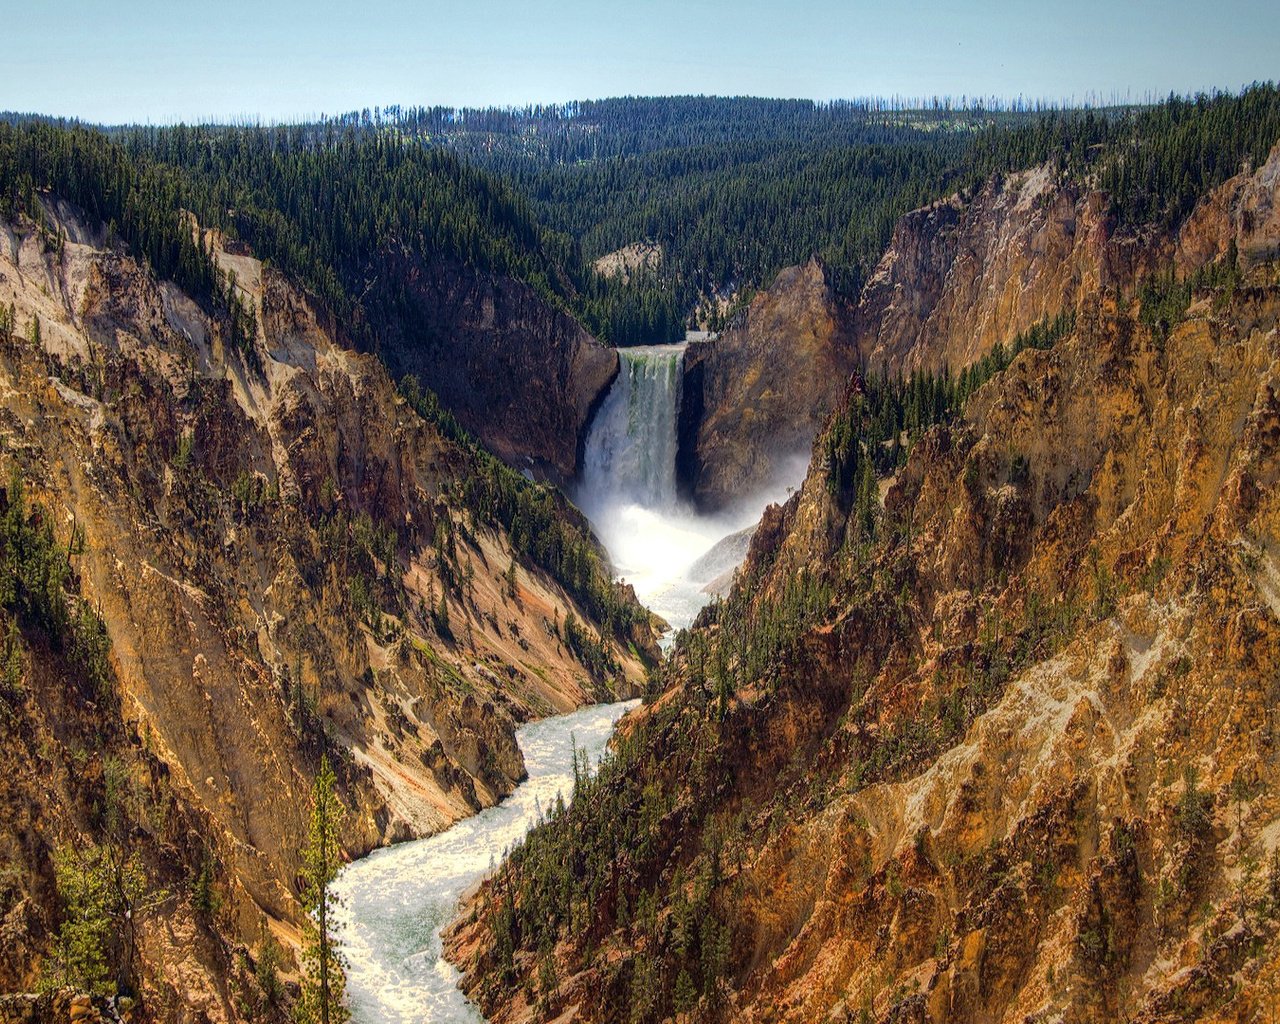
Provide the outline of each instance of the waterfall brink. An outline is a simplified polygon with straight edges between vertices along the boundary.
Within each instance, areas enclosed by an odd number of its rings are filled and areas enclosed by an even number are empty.
[[[591,425],[585,447],[581,490],[587,504],[598,509],[630,504],[653,510],[673,510],[677,504],[676,478],[677,422],[682,385],[684,344],[619,349],[620,373]]]

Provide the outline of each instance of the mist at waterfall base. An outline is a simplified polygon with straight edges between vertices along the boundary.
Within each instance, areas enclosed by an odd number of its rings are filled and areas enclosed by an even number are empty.
[[[581,480],[573,495],[609,554],[618,576],[633,586],[640,601],[677,629],[687,627],[713,595],[708,588],[726,577],[745,555],[747,538],[734,536],[754,526],[768,503],[785,500],[788,488],[802,480],[808,453],[789,461],[782,480],[757,494],[741,496],[733,509],[717,515],[701,515],[679,497],[676,474],[677,430],[685,343],[620,349],[620,373],[591,424],[585,446]]]
[[[573,786],[573,748],[586,751],[593,765],[598,762],[617,720],[638,702],[598,705],[522,726],[517,733],[529,777],[503,802],[432,837],[379,850],[345,867],[333,885],[341,903],[337,913],[336,932],[345,961],[349,1004],[355,1024],[483,1024],[484,1018],[457,987],[459,971],[442,958],[440,929],[456,916],[461,895],[481,878],[563,793],[567,800]]]

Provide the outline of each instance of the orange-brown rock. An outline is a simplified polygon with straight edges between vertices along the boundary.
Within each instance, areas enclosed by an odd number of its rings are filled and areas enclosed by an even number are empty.
[[[69,239],[60,252],[47,246],[32,223],[0,224],[0,303],[16,308],[17,330],[0,336],[0,472],[8,509],[18,480],[51,519],[85,602],[102,616],[110,649],[111,691],[91,697],[77,689],[58,639],[23,629],[19,689],[0,695],[0,716],[8,737],[0,754],[0,989],[34,988],[58,923],[52,871],[55,850],[84,849],[102,833],[106,801],[118,801],[151,889],[171,895],[138,919],[139,968],[147,1019],[245,1020],[261,1013],[252,963],[271,932],[288,948],[301,918],[295,885],[306,835],[311,781],[323,751],[336,763],[345,815],[344,846],[353,855],[383,843],[436,831],[508,794],[525,771],[514,733],[516,723],[635,688],[644,673],[631,645],[605,639],[620,668],[615,679],[593,678],[559,636],[563,618],[592,619],[561,585],[516,552],[502,527],[463,506],[458,493],[476,458],[408,406],[378,359],[342,348],[327,317],[276,271],[208,236],[258,322],[247,352],[229,347],[223,322],[119,252],[103,247],[100,232],[50,197],[45,208]],[[209,862],[220,906],[211,912],[192,908],[192,878]]]
[[[965,368],[1000,342],[1007,343],[1034,324],[1076,308],[1083,297],[1131,287],[1141,274],[1159,265],[1167,244],[1151,234],[1118,233],[1106,195],[1063,181],[1051,165],[991,180],[972,193],[954,195],[904,216],[896,227],[890,244],[864,287],[853,318],[857,357],[870,368],[891,373]]]
[[[837,400],[855,363],[849,335],[847,304],[833,290],[825,267],[817,260],[781,271],[770,287],[755,297],[740,322],[712,341],[691,343],[685,355],[685,383],[680,414],[680,476],[695,502],[704,509],[721,509],[741,497],[798,480],[818,425]]]
[[[1280,151],[1266,165],[1208,197],[1181,237],[1191,267],[1228,256],[1202,240],[1235,241],[1245,263],[1243,281],[1199,296],[1169,333],[1144,326],[1137,302],[1089,286],[1074,330],[1045,351],[1026,350],[971,397],[961,419],[926,432],[887,489],[874,540],[861,533],[819,453],[799,494],[767,516],[733,592],[680,647],[663,692],[625,727],[638,802],[659,820],[614,861],[614,879],[634,878],[626,925],[602,888],[600,916],[565,930],[555,951],[555,989],[534,977],[547,951],[515,961],[529,988],[516,1000],[492,980],[493,931],[485,916],[504,895],[539,892],[517,866],[477,898],[478,922],[459,925],[450,942],[491,1021],[618,1020],[638,1006],[653,1019],[776,1022],[1264,1020],[1273,1008],[1280,947],[1280,745],[1273,714],[1280,663],[1280,289],[1273,228],[1241,234],[1245,209],[1268,210],[1280,197]],[[733,937],[723,961],[713,941],[720,926]],[[717,705],[716,678],[732,680],[733,696]],[[897,357],[922,366],[932,357],[906,348]],[[709,929],[684,922],[692,900]],[[931,308],[960,308],[939,294]]]

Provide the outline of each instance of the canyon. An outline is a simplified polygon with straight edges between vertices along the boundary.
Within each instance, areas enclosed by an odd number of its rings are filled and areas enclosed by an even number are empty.
[[[784,504],[766,511],[729,598],[701,615],[619,732],[614,761],[562,816],[539,830],[473,898],[446,941],[468,991],[493,1022],[642,1019],[792,1021],[1265,1019],[1273,992],[1280,868],[1273,697],[1280,643],[1274,576],[1280,419],[1275,397],[1280,335],[1280,151],[1268,160],[1205,195],[1178,231],[1120,230],[1106,217],[1107,197],[1060,184],[1048,167],[1011,177],[906,216],[853,314],[852,338],[874,368],[958,368],[1013,342],[1017,331],[1071,312],[1062,337],[1018,352],[970,395],[958,419],[929,426],[868,508],[838,473],[848,423],[866,415],[872,383],[856,373],[820,433],[803,487]]]
[[[627,137],[570,119],[618,158],[535,170],[519,153],[527,141],[484,128],[471,166],[394,126],[121,130],[0,124],[0,877],[0,1021],[281,1022],[305,1007],[308,847],[330,765],[341,815],[338,925],[356,1018],[612,1023],[1266,1020],[1280,982],[1280,824],[1274,708],[1280,660],[1280,147],[1263,159],[1238,139],[1280,119],[1270,86],[1233,96],[1055,119],[856,121],[860,149],[799,172],[771,134],[771,194],[731,189],[752,215],[708,234],[703,193],[748,145],[734,135],[763,115],[747,102],[720,147],[651,156],[673,176],[643,181]],[[66,972],[84,915],[76,889],[104,869],[113,895],[88,969]],[[752,236],[802,181],[829,202]],[[807,114],[782,107],[759,123],[808,144]],[[679,209],[701,226],[691,240],[658,234]],[[686,325],[711,303],[716,332],[670,341]],[[1168,163],[1176,172],[1151,195],[1131,183]],[[678,117],[681,101],[637,101],[636,110]]]
[[[248,348],[233,347],[223,323],[110,244],[104,231],[54,196],[44,196],[40,224],[22,219],[0,226],[0,303],[15,311],[0,361],[6,510],[48,523],[73,573],[84,611],[101,619],[110,668],[97,693],[75,686],[63,640],[43,629],[25,627],[18,642],[26,684],[5,695],[4,895],[0,907],[0,989],[34,989],[54,929],[52,853],[81,845],[113,806],[147,875],[167,896],[135,923],[140,986],[154,1018],[224,1020],[281,1013],[256,986],[254,964],[270,946],[296,944],[301,912],[295,887],[306,832],[310,783],[322,752],[335,762],[348,815],[342,843],[351,856],[402,838],[434,832],[505,797],[526,773],[513,730],[522,721],[637,692],[655,648],[646,627],[613,637],[584,602],[605,597],[645,621],[629,593],[614,589],[579,516],[454,437],[443,421],[421,415],[377,360],[339,345],[324,313],[285,277],[211,231],[202,239],[255,317]],[[466,488],[508,487],[576,552],[596,591],[572,593],[517,546],[499,516],[461,496]],[[193,908],[189,878],[208,864],[220,901],[216,911]],[[597,662],[584,664],[564,633],[574,616],[601,646]],[[571,429],[561,440],[570,459],[576,442]]]

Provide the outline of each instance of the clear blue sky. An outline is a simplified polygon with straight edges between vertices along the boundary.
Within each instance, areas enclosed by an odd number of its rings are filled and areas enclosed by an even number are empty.
[[[422,0],[220,0],[214,3],[149,0],[0,0],[4,26],[0,63],[0,108],[65,115],[106,122],[249,117],[276,120],[390,104],[505,105],[622,95],[741,94],[829,99],[870,95],[991,95],[1059,98],[1239,87],[1255,80],[1280,78],[1280,0],[1007,0],[998,4],[937,0],[868,3],[861,0],[631,0]]]

